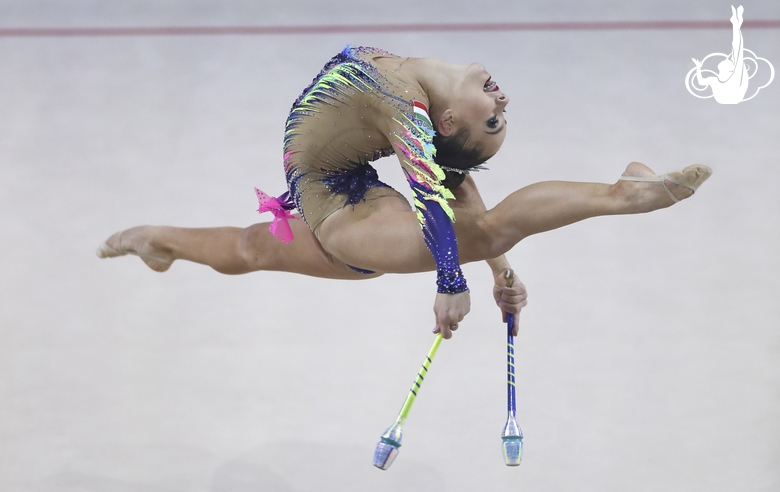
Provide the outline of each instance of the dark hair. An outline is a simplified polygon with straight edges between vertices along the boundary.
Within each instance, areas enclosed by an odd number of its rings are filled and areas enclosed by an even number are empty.
[[[454,169],[466,171],[485,162],[490,157],[483,157],[483,146],[478,143],[471,143],[470,138],[470,132],[466,127],[458,129],[453,135],[445,137],[438,134],[434,135],[433,140],[436,151],[434,161],[441,166]],[[465,178],[465,174],[445,169],[446,178],[442,183],[446,188],[451,189],[457,188]]]

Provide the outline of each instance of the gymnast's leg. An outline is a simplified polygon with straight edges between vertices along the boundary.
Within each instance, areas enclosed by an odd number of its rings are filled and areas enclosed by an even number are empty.
[[[664,189],[662,182],[642,182],[619,180],[615,184],[583,183],[555,181],[536,183],[514,192],[492,209],[481,213],[477,204],[459,212],[456,208],[456,218],[465,217],[459,229],[457,221],[456,228],[463,262],[497,257],[528,236],[551,230],[595,216],[644,213],[672,206],[675,202]],[[664,181],[670,193],[679,201],[692,196],[694,189],[709,177],[711,171],[704,166],[691,166],[682,173],[672,173],[679,185],[668,179]],[[652,170],[643,164],[634,162],[627,167],[622,177],[657,178]],[[474,194],[464,189],[463,194]],[[471,198],[472,204],[477,202],[476,198]]]
[[[112,235],[98,251],[98,255],[103,258],[132,254],[138,255],[151,269],[162,272],[170,268],[171,263],[177,259],[186,260],[206,265],[221,273],[228,274],[242,274],[261,270],[290,272],[318,277],[338,279],[363,279],[376,277],[381,274],[365,274],[356,272],[325,251],[303,220],[291,220],[290,224],[295,239],[286,245],[269,232],[269,223],[256,224],[245,229],[233,227],[203,228],[181,228],[165,226],[138,226]]]
[[[101,257],[137,254],[153,269],[164,272],[176,258],[208,265],[221,273],[238,274],[261,270],[283,271],[333,279],[363,279],[379,276],[360,274],[348,267],[346,262],[362,268],[380,272],[409,273],[433,270],[435,266],[422,238],[416,216],[402,196],[398,195],[363,202],[340,210],[325,221],[321,235],[326,243],[327,252],[302,220],[291,221],[295,240],[285,245],[268,232],[268,224],[257,224],[246,229],[232,228],[193,229],[147,226],[133,228],[111,236],[99,253]],[[468,179],[455,192],[457,200],[453,204],[461,264],[500,256],[526,237],[597,216],[606,215],[643,213],[671,206],[674,202],[664,190],[661,182],[649,183],[626,181],[610,184],[551,181],[532,184],[513,193],[491,210],[486,209],[472,180]],[[622,176],[655,178],[652,170],[640,163],[631,163]],[[667,180],[669,191],[681,201],[694,192]],[[710,174],[696,178],[690,171],[687,176],[699,186]]]

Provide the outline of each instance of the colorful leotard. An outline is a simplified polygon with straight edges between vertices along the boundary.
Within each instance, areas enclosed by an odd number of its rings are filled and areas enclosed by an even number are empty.
[[[396,73],[404,59],[378,49],[348,46],[326,64],[320,73],[294,103],[286,124],[284,147],[284,164],[291,201],[317,237],[322,222],[331,214],[347,205],[360,202],[370,190],[385,187],[369,162],[393,154],[397,155],[414,194],[414,204],[426,243],[436,262],[438,292],[454,294],[468,289],[459,264],[457,242],[453,227],[454,213],[446,201],[455,197],[441,183],[445,176],[443,171],[434,161],[435,149],[432,140],[435,133],[426,108],[428,98],[419,85],[405,80]],[[377,63],[381,58],[387,63]]]

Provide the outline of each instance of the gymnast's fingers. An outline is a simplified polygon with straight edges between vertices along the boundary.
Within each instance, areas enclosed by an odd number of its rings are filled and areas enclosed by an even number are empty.
[[[527,297],[527,290],[525,286],[522,282],[518,281],[511,287],[504,287],[502,290],[502,294],[514,296],[520,296]]]
[[[440,333],[442,334],[442,338],[446,339],[450,339],[452,336],[452,332],[448,324],[441,325],[437,323],[437,326],[433,329],[433,333],[436,334]]]
[[[524,285],[521,283],[517,283],[520,285],[510,288],[503,289],[499,303],[503,310],[514,314],[518,314],[522,308],[527,305],[527,297],[528,295]]]

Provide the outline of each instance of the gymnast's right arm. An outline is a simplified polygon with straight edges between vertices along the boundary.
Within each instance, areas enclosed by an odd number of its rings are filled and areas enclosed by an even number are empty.
[[[445,174],[433,160],[435,149],[432,142],[434,131],[429,122],[399,114],[394,123],[391,141],[413,193],[415,206],[425,242],[432,255],[437,267],[437,293],[434,308],[436,319],[435,333],[440,332],[445,339],[451,338],[451,333],[470,310],[470,299],[466,282],[459,264],[457,240],[453,225],[454,213],[446,201],[455,197],[441,183]]]

